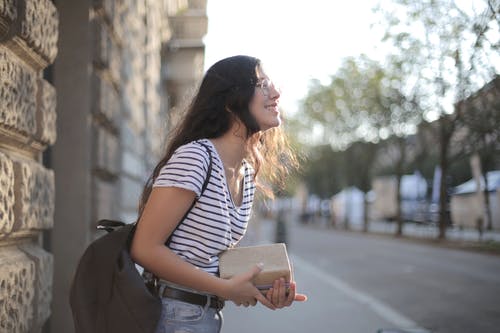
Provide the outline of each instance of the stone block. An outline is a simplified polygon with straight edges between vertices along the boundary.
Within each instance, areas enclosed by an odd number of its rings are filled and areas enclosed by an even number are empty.
[[[51,312],[52,290],[53,260],[53,255],[47,252],[41,248],[33,244],[26,244],[19,247],[35,265],[35,281],[33,290],[34,294],[33,306],[34,308],[34,321],[31,326],[31,330],[34,331],[40,330],[45,322],[49,317]]]
[[[112,20],[114,16],[115,6],[115,0],[93,0],[92,2],[94,7],[97,11],[101,11],[108,17]]]
[[[98,127],[94,128],[96,134],[95,137],[95,168],[114,174],[118,174],[119,152],[119,142],[118,138],[114,135],[110,133],[104,128]]]
[[[21,64],[11,52],[0,45],[0,126],[13,129],[28,136],[34,135],[36,131],[36,105],[37,77],[34,71]]]
[[[121,78],[121,49],[117,42],[113,40],[112,32],[100,17],[96,17],[90,23],[91,27],[92,43],[93,47],[92,54],[93,59],[100,67],[109,69],[109,74],[114,82],[120,82]]]
[[[93,112],[100,113],[106,117],[108,121],[116,127],[119,127],[117,125],[121,107],[119,95],[114,88],[108,81],[101,78],[98,74],[94,73],[91,78],[92,82],[92,92]]]
[[[173,34],[175,39],[188,39],[195,40],[203,38],[207,32],[208,26],[208,19],[206,15],[203,11],[191,11],[192,15],[184,15],[174,16],[168,17],[172,25]]]
[[[164,155],[167,132],[167,117],[164,113],[160,112],[155,112],[150,108],[148,114],[148,129],[145,133],[146,146],[150,148],[148,153],[155,159],[160,159]]]
[[[37,121],[37,131],[35,137],[38,140],[46,144],[53,145],[56,140],[56,120],[57,116],[56,111],[56,90],[50,83],[42,79],[38,80],[37,109],[36,115]]]
[[[0,287],[0,332],[27,332],[31,331],[31,325],[34,321],[36,315],[34,309],[36,270],[36,266],[34,261],[16,247],[0,247]]]
[[[124,1],[118,0],[120,1],[114,1],[113,14],[110,16],[114,31],[117,38],[120,43],[123,43],[125,36],[125,32],[126,21],[124,20],[125,14],[128,9],[127,5]]]
[[[14,212],[15,218],[14,231],[29,229],[52,229],[53,223],[55,196],[54,172],[33,161],[29,160],[14,159],[14,178],[15,176],[14,191],[15,199]]]
[[[142,135],[130,126],[129,122],[123,122],[120,131],[122,141],[122,145],[123,149],[129,150],[137,154],[143,152],[144,148],[144,139]]]
[[[161,66],[160,47],[154,47],[149,54],[146,55],[146,61],[147,65],[145,70],[145,74],[148,78],[149,82],[153,89],[152,91],[155,95],[159,95],[157,91],[156,92],[155,87],[159,84],[161,76],[161,71],[158,69],[162,67]]]
[[[20,36],[33,50],[44,58],[50,63],[53,62],[57,54],[58,28],[58,23],[59,19],[57,10],[54,4],[49,0],[25,0],[26,9],[24,17],[22,18]]]
[[[12,23],[16,20],[18,15],[17,11],[16,2],[15,0],[5,0],[0,2],[0,36],[4,37],[4,35],[8,34],[9,30],[12,29]]]
[[[127,96],[131,102],[128,115],[129,115],[130,126],[138,133],[142,133],[145,129],[144,104],[144,88],[143,84],[137,84],[137,82],[133,82],[127,86],[131,87],[130,91],[131,95]],[[136,81],[140,81],[142,78],[137,77]]]
[[[143,182],[127,177],[120,177],[120,190],[121,198],[120,202],[122,206],[121,208],[130,209],[137,209],[139,203],[139,199],[143,189]]]
[[[116,186],[114,182],[103,181],[97,178],[94,178],[94,196],[93,194],[94,202],[94,222],[104,218],[111,219],[116,218],[117,205]]]
[[[11,232],[14,224],[14,204],[15,200],[14,193],[14,174],[13,163],[10,158],[6,155],[0,152],[0,234],[5,234]]]
[[[189,7],[190,9],[206,11],[207,4],[207,0],[189,0]]]
[[[122,73],[121,75],[122,57],[122,51],[120,47],[117,42],[110,38],[109,41],[109,53],[108,64],[110,75],[113,81],[117,83],[121,83]]]
[[[122,171],[129,175],[134,177],[140,179],[144,178],[146,173],[145,162],[143,157],[134,153],[130,151],[124,151],[122,155]]]
[[[108,65],[109,53],[110,37],[104,23],[99,17],[95,17],[90,23],[92,43],[92,57],[93,61],[99,64],[104,67]]]
[[[107,84],[103,93],[106,97],[105,101],[107,102],[103,106],[105,111],[111,122],[118,128],[119,117],[121,116],[121,100],[120,96],[116,91],[111,84]]]

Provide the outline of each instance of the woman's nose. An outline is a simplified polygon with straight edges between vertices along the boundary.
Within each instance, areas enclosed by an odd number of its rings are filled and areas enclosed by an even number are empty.
[[[278,87],[273,83],[270,87],[270,98],[273,99],[278,99],[280,97],[281,93],[281,89]]]

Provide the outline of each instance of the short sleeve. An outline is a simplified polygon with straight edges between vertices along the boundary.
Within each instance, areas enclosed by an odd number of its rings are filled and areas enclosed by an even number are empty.
[[[193,191],[198,198],[201,194],[201,190],[207,174],[209,159],[208,153],[202,145],[192,142],[178,148],[174,153],[165,166],[163,166],[153,184],[153,187],[177,187]]]

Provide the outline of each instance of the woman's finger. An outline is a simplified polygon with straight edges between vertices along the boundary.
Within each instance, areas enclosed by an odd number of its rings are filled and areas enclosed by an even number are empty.
[[[299,294],[296,292],[297,288],[296,284],[297,283],[293,282],[295,295],[294,297],[294,301],[298,301],[300,302],[307,301],[308,298],[307,295],[303,294]]]
[[[275,280],[273,284],[273,290],[272,299],[272,303],[276,306],[278,306],[279,302],[279,280]]]
[[[285,306],[290,306],[293,302],[295,298],[296,290],[296,286],[294,282],[290,282],[289,287],[289,292],[287,298],[285,302]]]
[[[276,308],[270,300],[268,300],[260,291],[256,294],[255,298],[262,304],[272,310],[275,310]]]
[[[273,288],[270,288],[266,293],[266,298],[271,302],[272,302]]]
[[[279,285],[280,285],[279,290],[278,303],[278,307],[280,307],[280,308],[285,306],[286,298],[286,287],[284,278],[280,278]]]
[[[301,301],[299,302],[307,301],[308,298],[307,295],[303,294],[296,294],[295,297],[294,301]]]

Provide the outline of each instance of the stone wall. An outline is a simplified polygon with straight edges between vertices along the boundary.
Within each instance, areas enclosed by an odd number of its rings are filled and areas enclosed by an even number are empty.
[[[164,124],[168,108],[161,109],[162,92],[160,79],[161,59],[161,46],[168,34],[168,23],[164,14],[166,5],[163,1],[151,0],[140,1],[130,0],[96,2],[91,11],[92,65],[93,94],[91,98],[93,103],[92,115],[94,120],[93,137],[95,144],[93,189],[95,201],[94,220],[106,217],[114,217],[129,222],[134,222],[137,217],[137,205],[142,188],[150,170],[160,154],[166,131]]]
[[[100,235],[94,228],[100,218],[112,218],[132,222],[136,219],[138,201],[143,185],[163,151],[169,115],[177,95],[193,89],[201,77],[203,66],[203,44],[201,40],[206,31],[205,0],[120,0],[56,1],[56,6],[49,0],[2,0],[0,6],[0,332],[73,332],[73,323],[69,303],[69,291],[78,260],[89,243]],[[182,44],[181,36],[189,36],[190,44]],[[176,46],[165,52],[175,39]],[[188,15],[186,19],[175,19],[179,16]],[[175,77],[165,75],[169,70]],[[195,13],[200,20],[192,19]]]
[[[51,1],[44,0],[2,1],[0,8],[0,188],[0,332],[39,332],[51,314],[53,255],[46,251],[47,245],[43,240],[43,231],[53,228],[55,195],[54,172],[42,164],[42,153],[56,141],[56,92],[53,86],[44,79],[43,70],[53,62],[57,53],[58,25],[58,13]]]
[[[121,163],[119,209],[121,219],[128,222],[134,222],[137,217],[138,200],[147,176],[156,160],[165,135],[164,125],[166,116],[166,109],[160,110],[161,100],[160,78],[161,58],[161,47],[167,26],[164,14],[165,10],[163,2],[152,0],[145,1],[140,5],[132,6],[136,1],[130,0],[121,15],[124,21],[122,31],[128,37],[123,44],[121,89],[123,93],[123,116],[121,120],[120,130],[122,134],[120,142],[122,148]]]
[[[53,158],[57,187],[56,191],[65,192],[56,199],[55,226],[52,238],[55,262],[53,314],[50,325],[50,332],[72,332],[73,326],[68,301],[70,285],[79,259],[89,242],[101,235],[95,228],[97,221],[102,218],[119,219],[130,223],[136,219],[138,199],[150,166],[148,160],[156,160],[152,153],[161,139],[161,121],[166,115],[160,115],[161,92],[159,85],[161,62],[160,53],[165,24],[162,15],[164,11],[164,0],[96,0],[91,2],[68,3],[63,1],[57,3],[61,18],[60,54],[55,64],[54,81],[60,97],[58,111],[60,122],[58,127],[59,141],[54,148]]]

